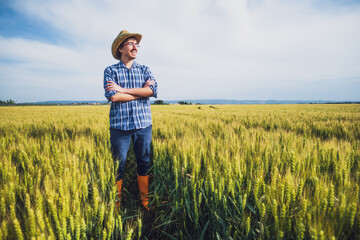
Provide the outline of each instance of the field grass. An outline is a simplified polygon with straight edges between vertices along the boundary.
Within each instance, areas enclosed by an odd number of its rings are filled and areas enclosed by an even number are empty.
[[[0,107],[0,239],[360,239],[360,205],[359,201],[360,167],[360,105],[203,105],[179,106],[170,105],[165,106],[152,106],[153,118],[152,167],[151,171],[150,202],[152,211],[147,212],[140,207],[136,178],[136,168],[133,151],[129,151],[120,210],[115,207],[116,190],[114,184],[115,167],[110,151],[108,113],[110,106],[50,106]]]

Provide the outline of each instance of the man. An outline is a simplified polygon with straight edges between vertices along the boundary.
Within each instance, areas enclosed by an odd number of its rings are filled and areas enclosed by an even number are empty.
[[[148,171],[150,167],[150,146],[152,135],[152,122],[149,97],[157,97],[157,84],[152,74],[147,66],[138,64],[135,60],[141,39],[143,35],[137,33],[133,33],[123,30],[114,40],[112,46],[112,54],[115,59],[120,60],[117,64],[112,65],[106,68],[104,72],[104,83],[105,95],[108,100],[112,102],[110,110],[110,138],[113,157],[115,161],[119,161],[116,178],[116,184],[119,198],[116,205],[120,207],[120,202],[122,182],[127,154],[130,143],[132,140],[137,163],[137,176],[140,195],[142,204],[148,211],[148,192],[149,178]]]

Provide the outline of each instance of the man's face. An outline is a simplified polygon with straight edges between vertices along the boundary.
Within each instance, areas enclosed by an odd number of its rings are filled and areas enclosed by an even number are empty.
[[[137,46],[137,42],[135,39],[131,38],[127,40],[124,42],[123,46],[119,48],[119,52],[121,53],[121,58],[127,59],[128,60],[132,60],[136,58],[138,48]]]

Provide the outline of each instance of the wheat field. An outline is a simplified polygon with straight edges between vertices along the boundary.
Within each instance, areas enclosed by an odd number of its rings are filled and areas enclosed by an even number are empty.
[[[153,120],[152,160],[150,192],[151,211],[147,212],[140,206],[136,178],[136,166],[133,153],[130,147],[124,180],[121,208],[115,208],[116,193],[114,173],[116,165],[111,158],[108,117],[109,105],[95,106],[28,106],[0,107],[0,239],[360,239],[360,205],[359,201],[360,167],[360,105],[325,105],[178,105],[152,106]]]

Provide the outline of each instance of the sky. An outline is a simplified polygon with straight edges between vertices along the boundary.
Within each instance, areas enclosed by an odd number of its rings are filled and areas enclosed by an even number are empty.
[[[209,99],[250,100],[305,100],[360,101],[360,0],[207,0],[135,0],[131,1],[115,0],[0,0],[0,100],[12,99],[19,103],[57,100],[104,101],[103,75],[105,67],[117,63],[111,54],[111,43],[122,29],[143,35],[136,61],[149,67],[158,83],[159,88],[158,99],[165,100]]]

